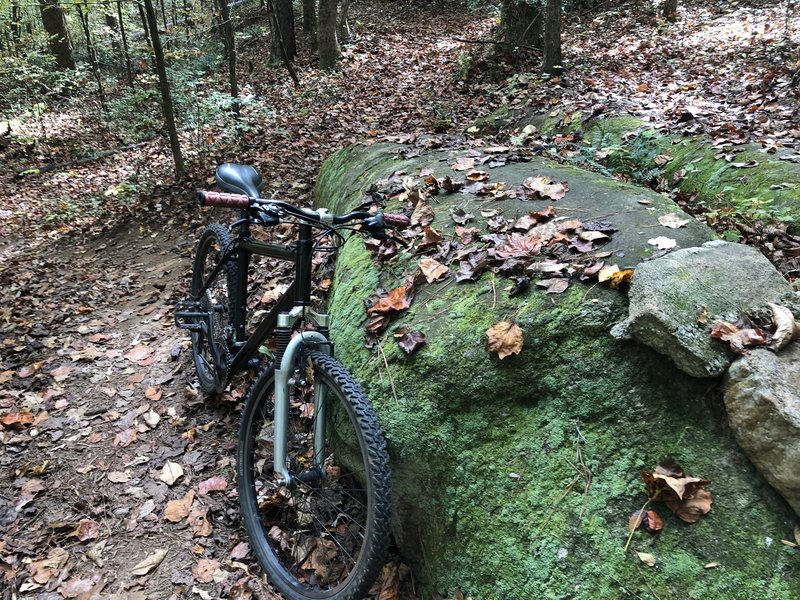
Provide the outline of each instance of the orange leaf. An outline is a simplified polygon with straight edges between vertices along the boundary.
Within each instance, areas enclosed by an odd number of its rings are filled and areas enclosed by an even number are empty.
[[[488,352],[497,352],[500,360],[512,354],[519,354],[523,346],[523,333],[519,326],[515,323],[501,321],[485,332],[488,338],[487,345]]]
[[[172,522],[179,522],[190,514],[191,506],[195,495],[195,491],[190,489],[183,498],[168,501],[165,511],[165,519]]]

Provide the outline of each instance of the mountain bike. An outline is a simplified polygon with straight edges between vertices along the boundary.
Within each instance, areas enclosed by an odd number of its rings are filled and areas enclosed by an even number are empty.
[[[175,305],[175,324],[190,332],[192,355],[200,387],[207,393],[223,392],[232,373],[258,363],[258,352],[274,332],[275,346],[272,360],[262,368],[245,396],[236,450],[237,483],[241,512],[254,554],[275,587],[288,599],[359,600],[365,596],[383,564],[389,541],[391,518],[391,476],[385,442],[375,414],[361,386],[333,356],[329,315],[311,310],[312,256],[315,250],[333,250],[325,242],[346,229],[379,238],[387,237],[386,228],[406,226],[408,217],[379,212],[357,211],[335,216],[326,209],[301,208],[280,200],[260,198],[261,177],[252,167],[227,163],[217,169],[217,184],[224,192],[200,191],[200,205],[239,208],[241,217],[229,226],[209,224],[200,237],[194,259],[189,299]],[[294,281],[251,333],[247,335],[248,270],[254,254],[294,262]],[[251,227],[269,227],[284,223],[296,224],[296,234],[289,245],[265,243],[251,237]]]

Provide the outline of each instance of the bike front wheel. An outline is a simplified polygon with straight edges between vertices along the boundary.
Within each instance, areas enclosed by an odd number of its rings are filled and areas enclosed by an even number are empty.
[[[336,360],[320,352],[302,352],[289,386],[288,429],[285,466],[289,476],[287,482],[273,469],[276,437],[274,367],[265,368],[248,392],[241,421],[237,451],[237,483],[242,516],[255,555],[272,582],[288,600],[320,599],[337,600],[360,600],[365,597],[383,564],[388,546],[391,522],[391,483],[389,463],[384,440],[375,415],[362,389]],[[314,441],[324,435],[324,443]]]

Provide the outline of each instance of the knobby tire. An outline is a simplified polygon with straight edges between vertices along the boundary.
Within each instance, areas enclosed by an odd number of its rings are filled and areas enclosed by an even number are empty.
[[[384,440],[375,415],[362,389],[340,363],[322,352],[303,352],[291,384],[287,465],[294,476],[312,466],[314,419],[314,387],[322,385],[327,388],[326,413],[325,476],[308,484],[299,482],[289,486],[278,485],[273,469],[274,423],[274,366],[264,369],[248,391],[241,420],[237,451],[237,485],[243,519],[255,555],[274,586],[289,600],[323,599],[330,600],[363,600],[383,565],[389,541],[391,521],[391,483],[389,462]]]

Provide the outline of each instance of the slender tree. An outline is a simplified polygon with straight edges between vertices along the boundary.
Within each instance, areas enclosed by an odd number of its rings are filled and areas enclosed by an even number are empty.
[[[542,4],[538,1],[514,0],[503,0],[501,6],[499,31],[502,41],[513,46],[541,48],[541,40],[543,16]]]
[[[92,41],[89,24],[88,4],[84,1],[86,12],[82,9],[79,2],[75,2],[75,7],[78,13],[83,29],[87,45],[87,51],[89,55],[92,71],[98,86],[98,94],[103,112],[106,112],[106,100],[104,91],[96,53],[94,45]]]
[[[229,3],[229,0],[219,0],[222,17],[226,43],[229,71],[230,93],[233,100],[232,106],[234,112],[238,115],[240,107],[238,96],[237,65],[237,56],[235,42],[235,31]]]
[[[664,0],[662,7],[662,16],[666,19],[671,22],[675,22],[677,19],[677,12],[678,0]]]
[[[316,0],[303,0],[302,7],[302,20],[303,32],[315,43],[317,25]]]
[[[274,62],[292,60],[296,54],[296,41],[294,25],[294,14],[291,0],[270,0],[269,4],[271,35],[272,35],[271,54],[271,60]]]
[[[15,54],[19,55],[19,45],[21,34],[20,22],[21,18],[19,0],[11,0],[10,8],[10,18],[11,36]]]
[[[116,5],[123,51],[125,61],[128,80],[131,87],[134,87],[134,81],[132,63],[130,56],[126,33],[123,16],[121,0],[116,0]]]
[[[152,48],[151,36],[150,34],[148,20],[143,5],[138,2],[136,4],[139,12],[140,18],[145,36],[146,41],[148,45]]]
[[[550,74],[561,72],[561,0],[546,0],[545,18],[543,42],[543,61],[542,68],[543,72]]]
[[[318,36],[317,37],[320,68],[324,70],[334,70],[340,57],[340,50],[337,38],[337,0],[319,0]]]
[[[63,8],[59,5],[58,0],[38,0],[44,28],[48,35],[48,41],[50,50],[55,59],[57,66],[62,69],[76,69],[71,40],[66,24]]]
[[[175,165],[177,179],[183,179],[186,173],[184,161],[180,147],[175,120],[170,87],[167,75],[163,50],[158,32],[158,23],[153,0],[144,0],[144,6],[151,35],[151,41],[159,79],[159,86],[162,98],[162,109]]]
[[[338,20],[337,29],[338,39],[342,44],[347,44],[351,41],[352,35],[348,19],[350,0],[342,0],[338,9]]]

